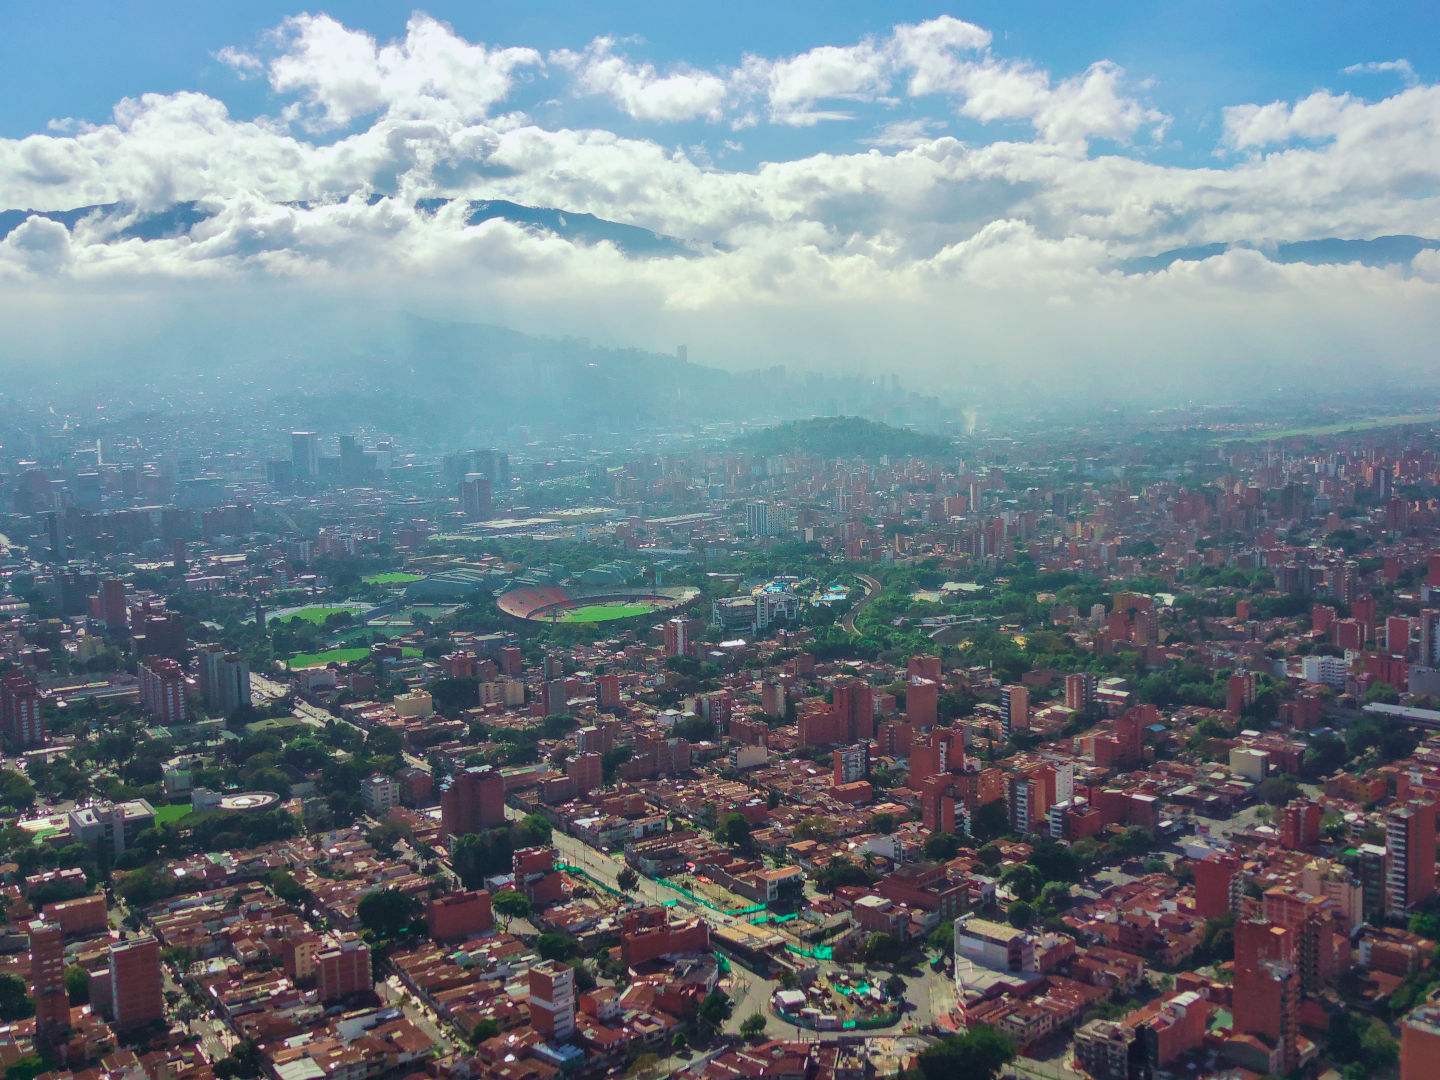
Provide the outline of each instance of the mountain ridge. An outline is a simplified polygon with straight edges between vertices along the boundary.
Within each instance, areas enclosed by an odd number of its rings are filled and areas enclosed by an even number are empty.
[[[629,257],[642,258],[694,255],[695,251],[681,240],[633,225],[604,219],[588,213],[541,207],[534,207],[499,199],[486,200],[476,199],[467,202],[466,224],[471,226],[497,218],[524,227],[551,232],[567,240],[588,245],[610,242]],[[113,239],[150,241],[179,238],[215,216],[196,199],[173,204],[161,210],[138,214],[137,219],[116,232]],[[94,215],[102,220],[134,213],[136,208],[121,201],[62,210],[0,209],[0,241],[26,221],[36,217],[56,221],[72,231],[81,220]],[[456,200],[441,198],[417,200],[414,208],[430,216]],[[311,209],[323,204],[313,199],[280,203],[292,208]],[[367,201],[372,206],[390,196],[372,194]]]

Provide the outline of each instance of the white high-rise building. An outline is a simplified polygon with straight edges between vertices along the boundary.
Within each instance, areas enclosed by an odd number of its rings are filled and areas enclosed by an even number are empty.
[[[747,528],[750,536],[770,536],[770,504],[764,500],[747,503]]]
[[[292,432],[292,463],[294,475],[298,479],[315,479],[319,473],[319,436],[313,432],[298,432]]]

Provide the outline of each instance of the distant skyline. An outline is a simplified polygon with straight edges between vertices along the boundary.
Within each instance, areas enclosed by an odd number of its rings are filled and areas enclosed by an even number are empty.
[[[952,387],[1004,374],[1081,383],[1148,379],[1181,395],[1231,380],[1249,385],[1430,376],[1440,319],[1440,250],[1378,266],[1280,263],[1265,257],[1280,242],[1406,234],[1440,240],[1440,11],[1431,4],[1313,5],[994,4],[594,5],[336,5],[324,13],[270,3],[204,6],[94,3],[8,12],[0,52],[0,210],[62,210],[117,201],[142,212],[197,200],[207,219],[180,236],[144,241],[115,235],[124,218],[65,225],[31,218],[0,239],[0,357],[12,363],[141,354],[164,327],[228,327],[256,311],[272,337],[313,310],[402,310],[666,351],[686,342],[693,361],[740,368],[773,363],[845,373],[873,369]],[[416,211],[417,199],[506,199],[640,226],[685,242],[693,256],[637,258],[493,220],[467,227],[460,203],[434,214]],[[1129,259],[1207,244],[1236,248],[1140,273]]]

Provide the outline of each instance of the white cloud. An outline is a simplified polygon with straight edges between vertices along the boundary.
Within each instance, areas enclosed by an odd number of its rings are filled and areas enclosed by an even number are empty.
[[[933,137],[932,132],[940,126],[938,121],[925,118],[893,121],[884,125],[875,133],[862,141],[867,145],[883,148],[912,148],[932,141]]]
[[[243,79],[249,78],[260,74],[264,70],[264,65],[258,57],[233,46],[225,46],[214,54],[215,58],[232,69]]]
[[[7,270],[45,276],[59,274],[68,269],[73,260],[70,232],[62,223],[39,217],[32,217],[23,222],[0,242],[0,271]]]
[[[581,52],[559,49],[549,55],[552,66],[571,72],[573,93],[606,98],[638,121],[675,122],[702,118],[713,123],[728,114],[734,127],[756,123],[758,107],[771,123],[796,127],[855,118],[854,109],[833,104],[898,104],[902,93],[912,99],[941,95],[951,99],[962,115],[982,121],[1028,120],[1046,140],[1071,143],[1100,138],[1128,141],[1144,126],[1161,133],[1168,118],[1125,93],[1125,73],[1115,64],[1100,60],[1083,73],[1052,86],[1050,73],[1027,62],[1001,59],[990,54],[991,34],[982,28],[946,15],[923,23],[897,25],[885,39],[867,39],[852,45],[823,45],[789,57],[745,56],[737,68],[705,71],[682,65],[667,74],[618,54],[614,37],[597,37]]]
[[[1418,85],[1419,77],[1408,59],[1401,58],[1391,61],[1376,61],[1352,64],[1344,68],[1342,73],[1349,75],[1395,73],[1407,87]]]
[[[492,49],[460,39],[447,25],[418,12],[408,20],[405,40],[381,46],[367,33],[350,29],[328,15],[302,15],[289,18],[271,37],[278,51],[268,64],[269,83],[277,93],[298,95],[307,107],[301,114],[310,125],[319,129],[347,128],[360,118],[384,110],[393,116],[423,117],[452,116],[466,120],[480,119],[509,94],[518,70],[542,63],[538,51],[528,48]]]
[[[582,53],[559,49],[549,55],[549,63],[573,72],[573,91],[579,95],[606,97],[633,119],[658,122],[675,122],[700,118],[712,121],[721,120],[728,85],[723,78],[710,73],[683,68],[662,76],[651,63],[635,64],[614,53],[615,40],[609,36],[593,39]]]
[[[888,56],[869,41],[853,46],[822,46],[787,59],[771,60],[752,55],[746,57],[737,76],[739,84],[760,94],[768,103],[772,122],[794,126],[809,126],[821,120],[846,119],[850,114],[846,112],[816,109],[816,102],[837,100],[861,102],[876,101],[889,90],[892,79]]]
[[[987,30],[949,16],[943,16],[921,24],[896,26],[892,37],[891,50],[898,68],[909,71],[908,93],[914,97],[946,92],[954,87],[956,72],[960,64],[958,53],[982,50],[990,45],[993,36]]]

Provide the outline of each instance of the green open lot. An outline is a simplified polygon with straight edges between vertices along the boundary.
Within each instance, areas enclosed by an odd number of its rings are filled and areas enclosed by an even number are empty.
[[[335,648],[322,652],[307,654],[298,654],[291,657],[288,663],[291,668],[298,668],[324,665],[332,662],[347,663],[363,659],[369,655],[370,649],[366,647]],[[422,655],[421,650],[407,646],[401,653],[406,658],[416,658]]]
[[[1388,428],[1416,424],[1428,424],[1440,422],[1440,413],[1423,413],[1371,419],[1361,419],[1353,421],[1261,432],[1246,436],[1230,437],[1220,440],[1226,442],[1259,442],[1303,436],[1319,436]]]
[[[318,625],[322,625],[330,615],[344,613],[352,609],[343,607],[313,606],[301,609],[284,616],[281,621],[288,621],[299,619]]]
[[[613,603],[609,604],[588,606],[561,612],[556,621],[562,623],[590,623],[608,621],[646,614],[658,610],[658,606],[650,603]]]
[[[183,804],[157,806],[155,813],[156,825],[173,824],[189,816],[193,813],[191,806]]]
[[[382,585],[397,584],[405,584],[423,579],[421,575],[402,572],[387,572],[366,576],[361,580],[366,584],[378,584]]]

